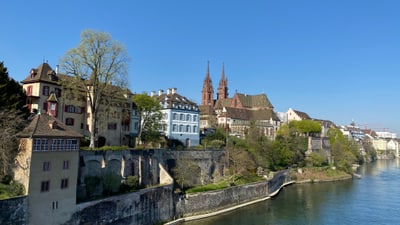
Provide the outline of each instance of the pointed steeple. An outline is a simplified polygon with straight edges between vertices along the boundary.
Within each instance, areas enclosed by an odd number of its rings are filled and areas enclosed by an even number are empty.
[[[209,65],[209,60],[207,66],[206,76],[203,83],[202,96],[202,105],[209,105],[213,106],[214,102],[214,90],[212,85],[212,81],[210,76]]]
[[[224,99],[228,98],[228,80],[226,77],[225,79],[224,64],[223,62],[222,69],[222,73],[221,78],[219,84],[217,96],[218,101],[220,99]]]

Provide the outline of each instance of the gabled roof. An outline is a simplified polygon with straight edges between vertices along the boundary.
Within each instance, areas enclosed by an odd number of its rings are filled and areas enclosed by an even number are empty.
[[[78,138],[83,137],[81,134],[69,128],[63,123],[59,120],[49,115],[45,114],[36,114],[32,119],[30,123],[23,131],[17,135],[22,138],[37,137],[71,137]],[[55,125],[51,128],[50,124]]]
[[[269,120],[271,119],[275,121],[279,121],[279,119],[275,113],[272,109],[251,110],[243,108],[242,108],[225,107],[225,112],[222,113],[222,116],[225,116],[233,119],[248,120]]]
[[[224,99],[221,99],[217,100],[214,107],[216,108],[214,109],[221,109],[225,107],[229,107],[231,105],[232,99],[233,98],[228,98]]]
[[[37,69],[33,68],[30,70],[30,74],[20,83],[26,84],[24,83],[43,82],[52,83],[57,84],[57,83],[59,79],[55,72],[50,66],[50,65],[46,63],[43,63],[39,65]]]
[[[167,103],[167,108],[177,108],[173,106],[175,105],[173,104],[180,106],[178,105],[190,106],[191,109],[187,109],[189,110],[193,110],[193,108],[198,108],[196,103],[179,94],[175,93],[166,93],[168,94],[163,94],[156,96],[158,101],[163,104]]]
[[[310,120],[312,119],[307,113],[292,109],[302,120]]]
[[[335,128],[337,127],[336,124],[329,120],[317,119],[313,119],[311,120],[319,122],[322,126],[329,128]]]
[[[250,95],[238,93],[234,94],[237,95],[243,107],[248,108],[273,108],[272,104],[271,103],[267,97],[266,94]]]
[[[200,114],[201,115],[215,115],[215,113],[213,107],[209,105],[201,105],[199,106]]]

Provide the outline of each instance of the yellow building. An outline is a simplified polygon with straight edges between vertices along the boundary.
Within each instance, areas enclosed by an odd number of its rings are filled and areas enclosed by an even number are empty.
[[[58,73],[58,66],[54,71],[48,63],[43,63],[37,68],[31,69],[28,76],[21,82],[24,90],[27,95],[27,105],[31,113],[41,112],[49,114],[60,120],[70,128],[85,136],[90,137],[91,119],[92,113],[90,109],[88,101],[85,97],[79,96],[67,89],[63,89],[62,82],[68,82],[73,77]],[[102,136],[106,138],[106,145],[132,145],[134,142],[133,138],[137,135],[139,129],[133,125],[139,121],[136,115],[134,105],[131,100],[132,94],[129,90],[125,90],[125,95],[121,95],[118,99],[114,97],[101,102],[101,108],[97,122],[97,127],[95,131],[97,136]]]
[[[19,149],[19,153],[16,159],[14,170],[15,180],[22,183],[25,187],[28,197],[28,216],[29,224],[61,224],[67,221],[72,213],[76,211],[76,191],[79,162],[79,140],[83,136],[71,129],[53,116],[45,114],[36,114],[30,123],[19,135],[21,139]]]

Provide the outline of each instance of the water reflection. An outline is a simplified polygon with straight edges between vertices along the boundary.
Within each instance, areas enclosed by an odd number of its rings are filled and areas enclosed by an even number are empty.
[[[400,184],[400,165],[399,160],[381,160],[374,163],[366,165],[360,167],[358,173],[362,174],[362,179],[358,179],[342,181],[322,183],[313,183],[292,185],[285,188],[276,197],[266,201],[219,216],[191,222],[184,223],[187,225],[265,225],[272,224],[276,225],[293,224],[386,224],[400,224],[400,190],[397,188]]]

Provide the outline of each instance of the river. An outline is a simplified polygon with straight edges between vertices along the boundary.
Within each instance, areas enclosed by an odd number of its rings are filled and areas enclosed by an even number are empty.
[[[363,165],[358,169],[358,173],[362,175],[362,179],[354,179],[342,181],[319,183],[296,184],[286,187],[275,197],[266,201],[246,207],[224,214],[196,221],[186,222],[183,225],[297,225],[314,224],[312,225],[355,224],[363,225],[370,224],[400,224],[400,159],[394,160],[379,160],[375,162]]]

